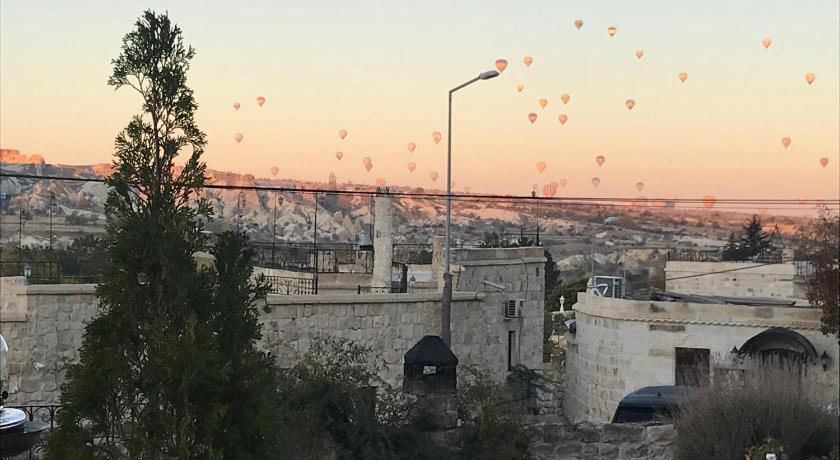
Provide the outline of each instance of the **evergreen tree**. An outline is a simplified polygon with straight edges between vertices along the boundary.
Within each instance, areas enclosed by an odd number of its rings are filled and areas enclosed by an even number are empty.
[[[730,233],[728,241],[723,251],[722,257],[724,261],[739,261],[744,260],[741,249],[740,242],[736,237],[734,232]]]
[[[769,235],[763,229],[763,227],[758,217],[754,215],[750,221],[743,226],[743,233],[739,247],[741,254],[742,260],[751,259],[761,254],[765,251],[770,248],[771,244]]]
[[[216,268],[199,269],[192,255],[209,245],[202,229],[212,210],[207,201],[196,196],[205,183],[205,164],[199,160],[207,142],[193,120],[196,107],[192,92],[186,85],[186,73],[195,50],[184,45],[180,29],[165,16],[146,11],[125,38],[108,83],[116,89],[131,88],[142,97],[142,113],[133,117],[115,141],[114,173],[108,178],[109,192],[106,204],[108,250],[112,261],[98,289],[99,315],[86,326],[78,364],[69,367],[57,428],[48,439],[47,457],[59,459],[116,458],[272,458],[272,406],[274,386],[269,357],[254,349],[259,330],[252,304],[266,289],[250,282],[252,256],[245,248],[244,236],[223,235],[215,249]],[[183,168],[174,167],[179,153],[188,156]]]

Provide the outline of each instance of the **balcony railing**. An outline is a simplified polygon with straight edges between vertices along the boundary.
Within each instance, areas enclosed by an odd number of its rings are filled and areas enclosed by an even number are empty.
[[[273,294],[290,295],[314,295],[318,293],[318,282],[317,278],[286,277],[276,276],[265,276],[265,280],[269,285],[269,292]]]

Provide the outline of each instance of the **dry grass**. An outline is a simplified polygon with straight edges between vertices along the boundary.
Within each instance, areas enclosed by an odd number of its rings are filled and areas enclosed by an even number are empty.
[[[817,394],[807,377],[807,372],[820,372],[813,368],[803,371],[798,365],[776,360],[747,360],[738,370],[725,375],[717,375],[713,384],[694,393],[681,408],[675,423],[678,432],[676,457],[682,460],[731,459],[743,459],[746,449],[761,444],[768,438],[776,439],[784,447],[784,451],[791,460],[827,456],[838,441],[838,417],[827,413],[825,409],[830,402],[817,400]]]

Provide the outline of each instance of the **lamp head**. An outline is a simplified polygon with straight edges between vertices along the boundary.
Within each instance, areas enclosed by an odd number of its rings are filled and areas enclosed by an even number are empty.
[[[494,70],[490,70],[484,72],[479,75],[479,79],[483,80],[487,80],[499,76],[499,72]]]

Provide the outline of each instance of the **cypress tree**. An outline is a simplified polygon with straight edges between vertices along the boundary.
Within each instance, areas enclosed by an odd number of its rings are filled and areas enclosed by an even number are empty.
[[[85,328],[79,363],[69,367],[57,428],[48,439],[47,457],[59,459],[105,458],[207,458],[272,458],[276,383],[270,357],[254,348],[260,332],[253,301],[265,294],[265,286],[251,282],[251,255],[243,235],[223,234],[213,251],[217,259],[213,268],[198,268],[193,256],[209,248],[202,224],[211,217],[212,208],[198,193],[205,184],[205,164],[200,160],[207,141],[193,120],[197,106],[191,89],[186,85],[186,74],[195,51],[183,42],[180,28],[170,22],[168,16],[146,11],[123,40],[120,56],[112,61],[113,72],[107,83],[117,89],[131,89],[142,97],[142,109],[115,138],[114,172],[108,179],[106,244],[112,262],[97,290],[99,313]],[[182,167],[174,166],[179,154],[187,158]]]

